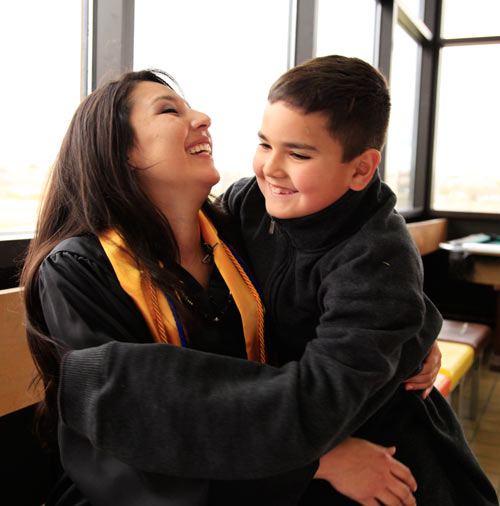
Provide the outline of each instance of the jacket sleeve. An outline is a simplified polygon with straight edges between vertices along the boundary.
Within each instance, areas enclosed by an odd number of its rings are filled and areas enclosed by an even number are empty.
[[[377,239],[368,237],[366,241],[354,251],[344,251],[326,271],[318,293],[322,306],[322,314],[316,330],[317,338],[313,342],[314,352],[310,360],[322,360],[314,367],[326,369],[329,360],[335,370],[330,379],[332,384],[338,383],[335,388],[359,401],[359,409],[346,414],[347,419],[367,420],[397,392],[404,397],[411,394],[402,389],[401,385],[404,380],[418,372],[441,328],[442,318],[434,305],[422,291],[423,280],[420,265],[420,257],[414,254],[410,245],[390,249],[373,247]],[[354,408],[351,401],[344,400],[344,406]],[[347,421],[348,426],[352,426],[352,421]],[[366,397],[362,391],[370,392]]]
[[[312,478],[317,468],[314,457],[296,455],[292,462],[287,459],[288,451],[281,453],[259,433],[261,426],[277,428],[274,410],[268,400],[248,390],[262,382],[262,388],[275,378],[277,369],[244,360],[191,350],[165,344],[153,343],[147,326],[132,300],[121,289],[111,267],[101,261],[68,251],[59,251],[46,258],[40,268],[40,296],[45,320],[49,333],[59,344],[62,357],[59,399],[61,417],[64,423],[89,439],[94,446],[141,470],[177,476],[226,480],[261,478],[288,485],[289,492],[302,490]],[[244,438],[237,436],[245,426]],[[238,402],[231,407],[231,398]],[[214,426],[217,433],[211,436]],[[247,418],[251,412],[254,419]]]
[[[142,470],[182,476],[204,477],[209,469],[211,478],[220,479],[260,478],[290,471],[313,463],[323,454],[354,431],[390,397],[396,387],[382,391],[383,378],[336,359],[336,341],[321,335],[308,345],[302,359],[279,368],[248,361],[161,344],[139,344],[125,341],[137,341],[132,335],[135,321],[119,311],[123,304],[86,266],[84,280],[74,274],[80,267],[69,265],[45,265],[41,273],[43,307],[57,308],[47,320],[50,331],[75,349],[65,354],[62,363],[59,401],[63,422],[85,436],[97,447]],[[367,409],[360,409],[372,396],[377,397]],[[99,323],[109,314],[104,330]],[[90,300],[89,309],[82,315],[81,310]]]

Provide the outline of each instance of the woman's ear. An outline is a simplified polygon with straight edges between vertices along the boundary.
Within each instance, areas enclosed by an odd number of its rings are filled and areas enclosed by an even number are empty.
[[[379,151],[375,149],[368,149],[353,160],[354,166],[354,170],[350,185],[350,189],[356,191],[360,191],[364,189],[372,179],[376,169],[380,163],[381,155]]]

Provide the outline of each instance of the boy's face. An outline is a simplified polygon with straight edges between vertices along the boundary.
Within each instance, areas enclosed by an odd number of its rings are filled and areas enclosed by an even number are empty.
[[[306,114],[282,101],[268,103],[265,109],[259,134],[260,142],[254,157],[253,166],[259,186],[265,198],[267,212],[274,217],[284,219],[301,217],[315,213],[329,206],[345,194],[350,187],[355,169],[355,161],[342,163],[343,149],[339,142],[332,138],[327,128],[327,116],[323,113],[314,113]]]

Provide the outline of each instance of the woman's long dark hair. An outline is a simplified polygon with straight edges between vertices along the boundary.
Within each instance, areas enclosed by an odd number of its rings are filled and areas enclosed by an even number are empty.
[[[129,123],[131,93],[139,81],[151,81],[170,87],[166,79],[172,79],[163,72],[146,70],[126,73],[118,79],[102,86],[84,99],[74,114],[46,186],[34,237],[30,244],[21,275],[21,284],[24,288],[27,334],[29,346],[45,391],[45,399],[38,404],[37,431],[49,447],[56,441],[57,413],[57,395],[60,359],[59,345],[51,339],[45,325],[38,290],[38,269],[45,256],[63,239],[88,233],[97,235],[111,226],[122,236],[137,262],[149,272],[154,282],[172,294],[180,288],[178,278],[167,269],[161,269],[159,265],[172,266],[179,260],[179,250],[173,233],[166,218],[151,202],[141,188],[127,160],[128,150],[133,141],[133,132]],[[203,206],[210,211],[208,200]]]

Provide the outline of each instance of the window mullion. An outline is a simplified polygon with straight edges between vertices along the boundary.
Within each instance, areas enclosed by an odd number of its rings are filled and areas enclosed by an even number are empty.
[[[377,7],[377,20],[375,53],[375,65],[386,78],[389,83],[390,81],[391,54],[394,18],[394,2],[391,0],[379,0]],[[383,152],[381,161],[379,165],[379,172],[382,179],[384,179],[385,167],[385,157]]]
[[[296,21],[295,44],[295,60],[294,64],[297,65],[313,57],[315,53],[316,8],[316,0],[296,0]]]
[[[92,89],[96,88],[100,83],[116,77],[122,73],[133,69],[133,54],[134,0],[94,0],[93,7],[92,81]]]

